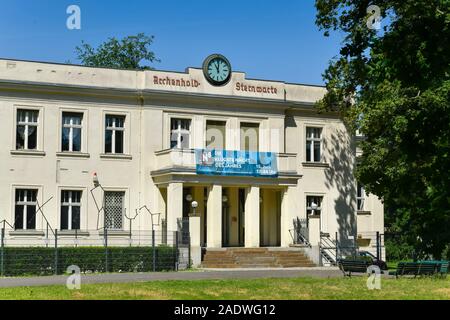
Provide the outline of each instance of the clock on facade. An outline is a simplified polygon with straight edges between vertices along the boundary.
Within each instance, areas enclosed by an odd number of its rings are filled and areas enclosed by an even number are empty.
[[[206,58],[203,65],[203,70],[205,77],[212,85],[219,86],[227,84],[231,78],[232,71],[230,62],[222,55],[218,54],[213,54]]]

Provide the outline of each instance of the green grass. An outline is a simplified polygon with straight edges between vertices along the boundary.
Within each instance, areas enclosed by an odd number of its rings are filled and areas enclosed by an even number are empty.
[[[8,288],[0,288],[0,299],[45,299],[69,299],[73,300],[90,299],[100,300],[109,299],[154,299],[171,300],[186,299],[190,300],[219,299],[240,299],[249,300],[272,299],[291,299],[298,300],[321,299],[342,299],[346,300],[361,299],[373,300],[382,299],[450,299],[450,279],[427,278],[412,279],[408,278],[396,279],[382,279],[382,290],[368,290],[366,284],[367,277],[354,277],[350,278],[332,278],[328,279],[308,278],[280,279],[217,280],[181,281],[161,281],[138,283],[82,285],[81,290],[70,291],[63,286]]]

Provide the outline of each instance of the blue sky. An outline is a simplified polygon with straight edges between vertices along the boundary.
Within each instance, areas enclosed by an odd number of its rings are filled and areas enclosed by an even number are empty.
[[[218,2],[209,0],[172,1],[132,0],[94,0],[2,0],[0,11],[0,57],[44,61],[78,63],[73,49],[84,40],[93,45],[97,45],[109,37],[121,37],[142,32],[155,36],[154,51],[161,62],[153,65],[156,69],[184,71],[186,67],[200,67],[205,57],[212,53],[221,53],[228,57],[234,70],[247,72],[247,78],[270,79],[296,83],[323,84],[322,74],[331,58],[339,53],[340,40],[336,34],[326,39],[315,25],[315,15],[314,0],[244,0],[231,0]],[[82,30],[67,30],[66,25],[67,15],[66,10],[71,3],[81,7]]]

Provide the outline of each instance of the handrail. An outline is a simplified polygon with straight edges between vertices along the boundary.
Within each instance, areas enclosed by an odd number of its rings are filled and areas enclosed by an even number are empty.
[[[336,264],[338,259],[337,254],[338,246],[336,242],[332,239],[330,238],[328,234],[321,234],[320,237],[320,253],[328,262],[332,264]]]
[[[4,220],[0,221],[1,224],[3,224],[3,229],[7,229],[5,227],[5,224],[7,224],[13,229],[15,229],[15,227],[9,223],[5,218]]]

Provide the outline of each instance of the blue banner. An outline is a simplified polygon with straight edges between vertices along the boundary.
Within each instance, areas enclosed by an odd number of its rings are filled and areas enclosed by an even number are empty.
[[[277,162],[276,153],[268,152],[235,151],[221,150],[217,150],[195,149],[196,159],[196,170],[197,174],[229,176],[242,176],[265,177],[277,177],[278,175]]]

